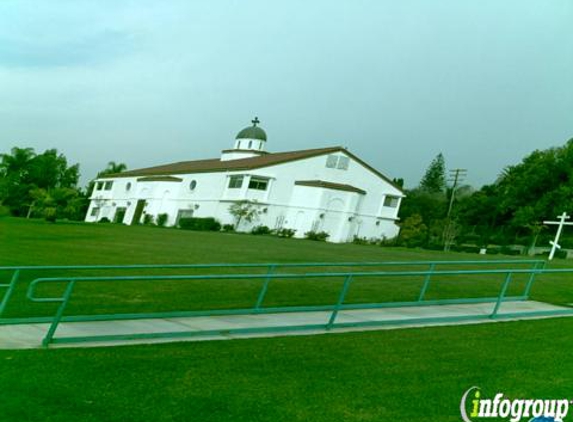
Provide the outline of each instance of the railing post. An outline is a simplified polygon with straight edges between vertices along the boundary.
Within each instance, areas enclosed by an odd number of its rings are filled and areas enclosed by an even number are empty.
[[[0,316],[2,316],[13,293],[15,289],[16,284],[19,278],[20,270],[15,270],[15,271],[12,276],[10,283],[8,285],[4,285],[3,287],[7,287],[7,289],[2,300],[0,304]]]
[[[264,281],[260,292],[256,303],[254,308],[255,312],[258,312],[262,306],[263,303],[271,280],[272,278],[271,276],[274,272],[277,266],[276,264],[272,264],[271,266],[270,264],[267,274],[267,276]]]
[[[71,295],[75,284],[75,280],[70,280],[67,285],[60,305],[44,338],[41,344],[45,347],[48,347],[52,340],[62,317]]]
[[[533,268],[532,267],[532,272],[526,285],[523,295],[527,301],[528,298],[529,299],[532,287],[535,280],[537,274],[534,270],[542,270],[544,269],[546,265],[546,261],[541,261],[543,262],[535,262]]]
[[[326,326],[326,329],[329,330],[331,329],[336,319],[341,307],[344,302],[345,298],[350,286],[352,279],[353,275],[347,275],[345,279],[337,302]]]
[[[490,316],[490,318],[495,318],[506,294],[507,290],[512,278],[512,274],[513,273],[509,272],[507,274],[496,303],[494,308]]]
[[[436,266],[435,262],[430,264],[429,272],[426,276],[418,299],[418,302],[422,302],[429,287],[432,273],[434,272]]]

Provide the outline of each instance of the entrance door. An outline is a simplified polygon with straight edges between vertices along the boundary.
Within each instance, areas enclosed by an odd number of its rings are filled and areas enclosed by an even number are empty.
[[[146,201],[144,200],[138,200],[136,206],[134,214],[130,225],[134,225],[139,224],[145,205]]]
[[[116,210],[116,212],[114,218],[114,223],[123,223],[126,212],[126,208],[124,207],[118,207]]]
[[[344,208],[344,201],[338,198],[334,198],[329,201],[327,205],[327,209],[325,214],[323,218],[322,230],[329,234],[329,240],[334,241],[340,241],[340,234],[341,226],[343,223],[344,216],[343,212]]]

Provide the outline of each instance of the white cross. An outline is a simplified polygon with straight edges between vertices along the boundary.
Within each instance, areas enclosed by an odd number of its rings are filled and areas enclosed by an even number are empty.
[[[548,260],[552,260],[557,249],[559,249],[562,247],[558,244],[562,231],[563,227],[566,225],[573,225],[573,222],[564,222],[571,217],[564,212],[560,216],[556,217],[560,219],[557,221],[544,221],[543,224],[554,224],[558,225],[558,229],[554,241],[550,241],[552,247]]]

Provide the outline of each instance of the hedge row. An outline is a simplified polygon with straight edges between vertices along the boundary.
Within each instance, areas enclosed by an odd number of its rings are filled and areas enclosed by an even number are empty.
[[[178,224],[181,229],[201,231],[221,231],[221,224],[215,219],[211,217],[203,218],[189,217],[187,218],[181,218]]]

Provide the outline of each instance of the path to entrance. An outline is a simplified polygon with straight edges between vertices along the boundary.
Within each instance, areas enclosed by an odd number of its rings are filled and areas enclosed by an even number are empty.
[[[491,318],[492,303],[402,307],[378,309],[344,310],[338,314],[337,325],[329,330],[325,329],[332,312],[294,312],[267,314],[166,318],[80,322],[61,322],[57,330],[57,338],[64,342],[51,344],[49,348],[58,347],[86,347],[185,341],[214,340],[292,335],[305,335],[357,331],[450,325],[544,318],[549,316],[536,316],[531,313],[558,311],[570,309],[541,302],[531,301],[518,301],[514,302],[504,302],[500,310],[509,317],[501,315],[497,318]],[[50,324],[44,323],[16,324],[0,326],[0,349],[19,349],[40,348]],[[133,335],[133,339],[126,339],[95,341],[97,336],[129,336]],[[169,337],[155,338],[136,338],[142,335],[169,334]],[[77,342],[66,342],[71,338],[82,339]],[[302,325],[309,329],[301,330]],[[236,332],[243,329],[248,332]]]

